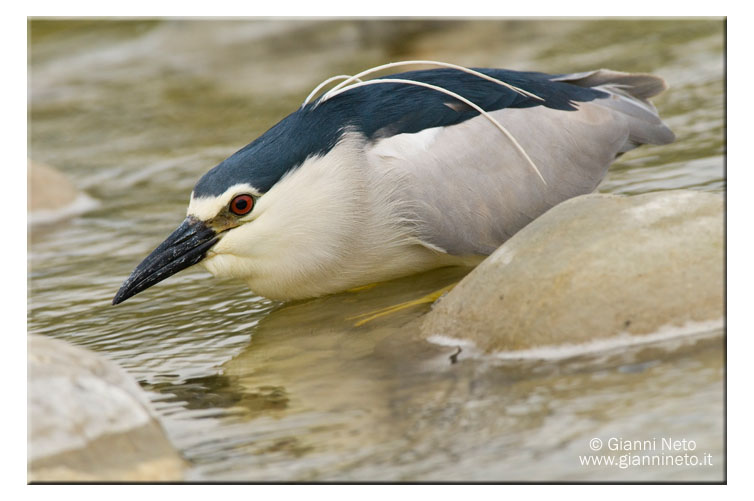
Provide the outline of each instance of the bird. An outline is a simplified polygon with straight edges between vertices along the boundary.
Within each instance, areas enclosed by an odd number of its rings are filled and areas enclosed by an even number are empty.
[[[326,295],[446,266],[475,266],[530,222],[560,202],[595,190],[616,158],[641,144],[668,145],[676,138],[649,99],[667,89],[664,79],[650,74],[621,72],[603,69],[566,74],[469,67],[438,61],[417,60],[388,63],[351,75],[336,75],[316,87],[296,110],[203,175],[192,190],[185,220],[135,268],[111,301],[116,304],[199,262],[215,277],[242,279],[254,293],[275,300],[296,300]],[[378,76],[373,74],[410,64],[431,67]]]

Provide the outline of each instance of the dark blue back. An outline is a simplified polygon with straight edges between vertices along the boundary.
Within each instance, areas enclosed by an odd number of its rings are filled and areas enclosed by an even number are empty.
[[[452,97],[437,91],[414,85],[387,83],[354,88],[322,103],[314,102],[288,116],[255,140],[219,164],[202,177],[195,187],[194,196],[220,196],[228,187],[245,181],[262,192],[267,191],[286,173],[302,164],[307,157],[325,154],[333,148],[346,130],[359,132],[369,140],[376,140],[402,133],[414,133],[428,128],[458,124],[478,115],[477,111]],[[394,74],[384,77],[415,80],[442,87],[466,98],[486,111],[493,111],[505,108],[523,108],[541,106],[562,110],[575,110],[572,102],[583,102],[607,96],[603,91],[550,80],[556,75],[497,69],[480,69],[476,70],[530,92],[545,100],[541,101],[527,97],[493,82],[454,69],[435,69]]]

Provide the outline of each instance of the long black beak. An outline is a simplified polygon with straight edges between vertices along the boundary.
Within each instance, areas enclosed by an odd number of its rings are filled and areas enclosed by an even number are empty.
[[[219,240],[217,232],[208,226],[204,222],[192,217],[187,217],[179,227],[161,244],[141,262],[125,281],[113,299],[112,304],[116,305],[186,268],[199,262],[206,256],[206,252]]]

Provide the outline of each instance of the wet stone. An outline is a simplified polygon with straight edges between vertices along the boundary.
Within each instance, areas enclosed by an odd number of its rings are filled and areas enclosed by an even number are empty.
[[[73,184],[58,170],[45,164],[29,161],[27,165],[27,210],[31,211],[60,209],[73,203],[79,194]]]
[[[558,205],[523,229],[498,249],[449,293],[437,301],[423,322],[422,332],[425,337],[438,336],[468,340],[487,352],[531,349],[535,347],[583,343],[623,335],[639,336],[667,331],[672,328],[699,329],[722,322],[724,301],[723,294],[723,200],[721,195],[685,190],[629,196],[594,194],[575,198]]]
[[[180,480],[185,463],[167,439],[151,408],[148,400],[136,382],[119,366],[90,351],[45,336],[28,335],[28,475],[29,481],[139,481]]]

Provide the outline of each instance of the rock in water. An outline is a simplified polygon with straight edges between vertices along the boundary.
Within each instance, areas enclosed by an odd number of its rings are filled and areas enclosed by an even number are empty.
[[[50,210],[58,210],[73,203],[79,195],[72,183],[59,171],[45,164],[27,161],[27,211]]]
[[[46,336],[28,335],[28,451],[27,464],[30,481],[149,481],[181,479],[185,463],[169,442],[150,407],[150,403],[136,382],[119,366],[95,353]]]
[[[672,191],[632,196],[593,194],[574,198],[556,206],[527,226],[499,248],[444,297],[437,301],[423,322],[422,332],[426,337],[439,335],[472,341],[487,352],[529,349],[533,347],[582,343],[623,334],[639,336],[656,332],[668,326],[685,326],[698,322],[722,323],[724,304],[723,200],[721,195],[694,191]]]
[[[97,201],[83,192],[79,192],[63,173],[48,165],[28,160],[27,165],[27,221],[33,225],[40,224],[49,225],[86,212],[92,209],[98,205]]]

